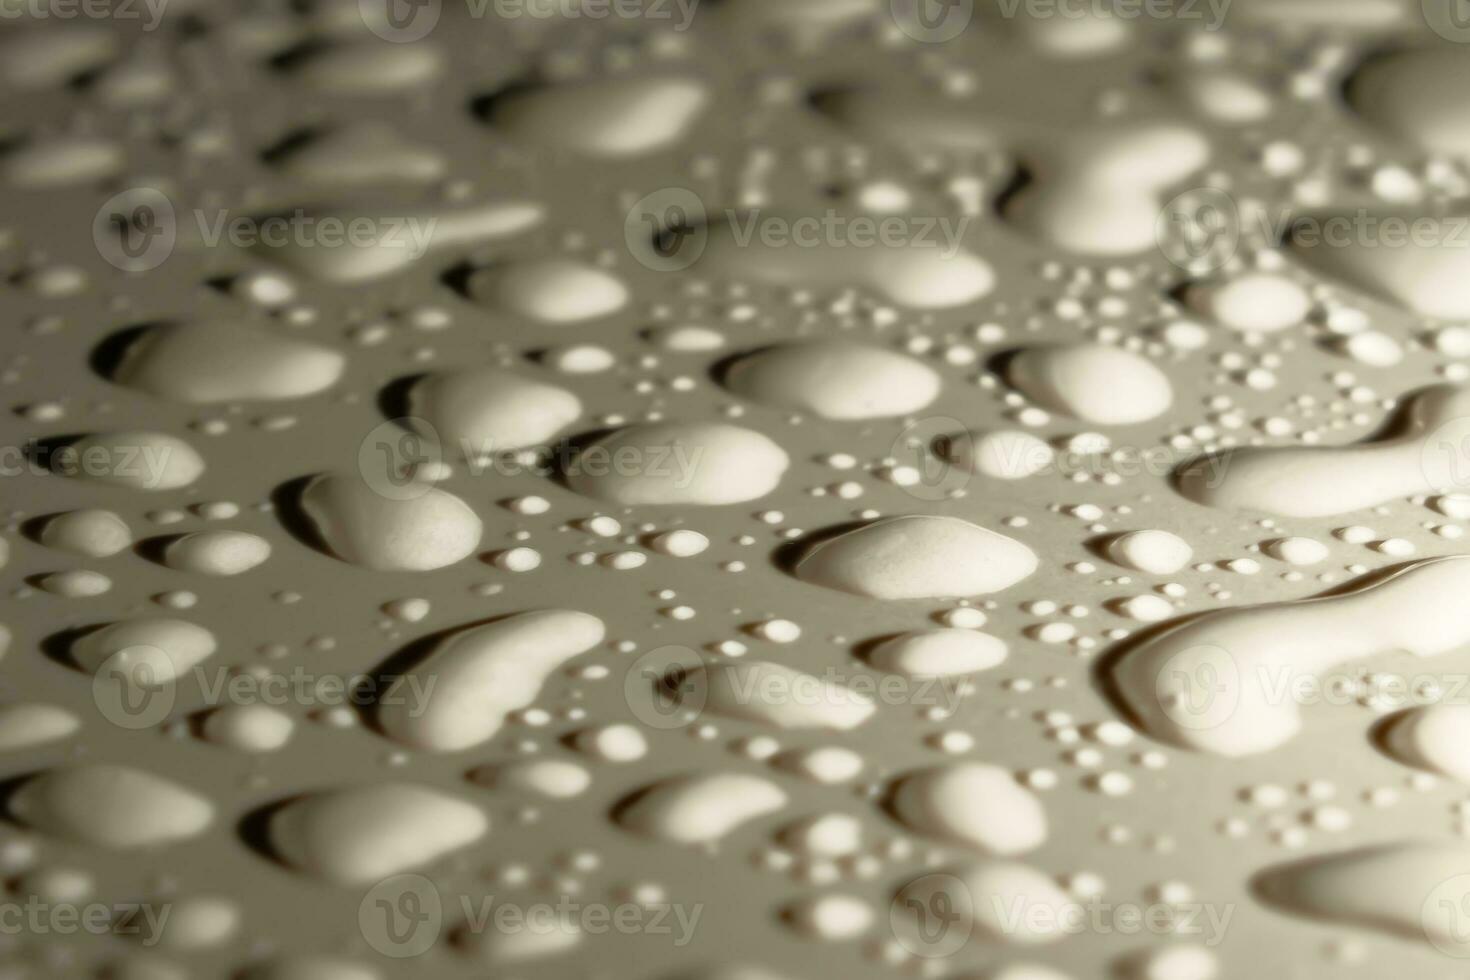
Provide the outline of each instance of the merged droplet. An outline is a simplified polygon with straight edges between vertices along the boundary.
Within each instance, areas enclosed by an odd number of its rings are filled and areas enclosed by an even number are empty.
[[[434,251],[510,236],[538,225],[544,216],[542,206],[530,202],[508,201],[478,205],[435,209],[325,209],[304,208],[260,217],[257,222],[264,232],[248,247],[263,258],[313,278],[332,283],[358,283],[377,279],[406,270]],[[279,230],[271,222],[281,222]]]
[[[1398,435],[1373,442],[1343,446],[1250,447],[1220,452],[1187,463],[1178,472],[1177,487],[1185,496],[1207,505],[1234,510],[1259,510],[1292,517],[1321,517],[1347,513],[1415,494],[1470,489],[1470,473],[1464,469],[1464,439],[1470,435],[1470,389],[1441,384],[1415,395],[1407,406],[1407,423]]]
[[[547,85],[530,85],[494,95],[485,102],[484,113],[489,123],[515,140],[597,157],[622,158],[637,156],[667,147],[681,140],[710,101],[705,83],[688,76],[615,78]]]
[[[646,788],[624,804],[616,814],[620,826],[641,835],[680,844],[710,844],[718,841],[749,821],[777,812],[787,804],[787,794],[771,781],[757,776],[735,773],[707,773],[675,777]]]
[[[1346,212],[1308,215],[1289,226],[1284,240],[1292,255],[1313,269],[1353,289],[1360,290],[1422,316],[1458,321],[1470,317],[1470,219],[1463,215],[1406,214]]]
[[[781,344],[744,356],[730,366],[723,380],[726,386],[741,396],[773,407],[803,411],[828,419],[853,420],[898,416],[923,409],[937,397],[942,383],[932,368],[907,355],[872,345],[841,340]]]
[[[118,174],[126,164],[122,146],[110,140],[86,136],[59,136],[40,139],[11,150],[0,160],[0,171],[5,182],[18,188],[30,190],[45,190],[99,182]]]
[[[1173,404],[1173,388],[1167,376],[1148,359],[1125,350],[1101,344],[1077,344],[1026,348],[1015,355],[1008,366],[1007,377],[1014,386],[1040,405],[1095,424],[1108,425],[1138,424],[1159,416]]]
[[[156,847],[196,837],[212,824],[216,808],[205,797],[171,780],[128,766],[91,763],[49,770],[27,781],[9,798],[10,813],[23,823],[45,833],[87,845],[116,850]]]
[[[573,324],[609,316],[621,310],[629,301],[629,290],[622,280],[609,272],[568,257],[519,260],[478,270],[468,279],[467,290],[472,298],[483,305],[549,325]]]
[[[897,817],[915,832],[972,846],[992,856],[1014,856],[1037,848],[1047,837],[1047,819],[1041,801],[1003,768],[982,763],[970,762],[919,770],[899,778],[891,803]]]
[[[1033,178],[1005,202],[1004,216],[1008,221],[1053,245],[1076,253],[1106,256],[1128,255],[1157,247],[1158,221],[1169,191],[1208,162],[1210,149],[1203,135],[1194,128],[1175,123],[1140,121],[1095,127],[1034,151],[1024,149]]]
[[[215,652],[218,645],[214,633],[203,627],[180,619],[149,617],[112,623],[83,635],[71,645],[69,653],[73,660],[86,671],[96,674],[104,668],[118,671],[134,683],[148,687],[176,683]]]
[[[1412,708],[1393,718],[1384,738],[1384,746],[1394,758],[1406,765],[1464,782],[1470,782],[1470,759],[1464,750],[1470,739],[1470,705],[1454,703],[1441,703]]]
[[[425,866],[484,837],[490,822],[481,809],[459,798],[412,783],[390,782],[314,792],[288,802],[270,816],[269,840],[278,857],[298,870],[343,885],[359,885]]]
[[[786,452],[769,437],[749,429],[724,423],[670,423],[636,425],[623,428],[584,447],[568,465],[566,480],[571,489],[588,496],[624,505],[723,505],[755,500],[774,491],[790,462]]]
[[[712,713],[787,729],[820,728],[847,730],[859,726],[874,714],[875,706],[872,699],[829,678],[822,678],[773,661],[743,661],[706,665],[691,672],[680,685],[685,701]]]
[[[171,323],[146,328],[128,347],[112,375],[115,382],[167,399],[190,404],[303,398],[323,391],[338,382],[347,363],[344,354],[322,345],[227,323]]]
[[[416,494],[400,498],[384,496],[358,477],[325,473],[311,479],[301,493],[301,507],[332,554],[346,562],[381,571],[428,571],[451,565],[473,554],[480,542],[483,526],[475,512],[457,496],[431,486],[420,486]]]
[[[1454,44],[1382,50],[1367,57],[1346,82],[1345,91],[1348,103],[1367,123],[1423,151],[1463,158],[1470,154],[1470,136],[1466,136],[1470,118],[1470,108],[1454,95],[1470,82],[1470,60]]]
[[[958,518],[924,515],[884,518],[816,544],[796,565],[795,575],[808,582],[864,596],[893,600],[975,596],[1001,591],[1028,577],[1038,566],[1038,557],[1029,547],[1015,540]]]
[[[291,61],[288,67],[295,79],[308,88],[327,94],[347,96],[383,96],[427,85],[444,71],[445,58],[442,49],[425,42],[410,44],[384,43],[373,37],[363,41],[330,43],[311,46]]]
[[[188,442],[167,433],[150,431],[120,431],[85,436],[55,451],[50,458],[51,469],[55,472],[84,481],[145,491],[164,491],[178,489],[194,483],[205,471],[205,461]]]
[[[580,795],[591,785],[592,777],[587,768],[576,762],[554,759],[532,759],[498,766],[477,768],[469,775],[473,782],[493,788],[534,793],[552,799],[567,799]]]
[[[427,436],[436,437],[441,447],[466,457],[542,445],[579,417],[583,409],[580,400],[568,390],[494,367],[428,374],[414,383],[408,395],[410,417],[428,422]]]
[[[1454,598],[1470,587],[1470,560],[1457,556],[1419,561],[1386,578],[1340,594],[1303,601],[1237,607],[1205,614],[1159,633],[1128,651],[1111,670],[1120,697],[1149,734],[1173,744],[1227,756],[1244,756],[1270,751],[1287,743],[1301,728],[1300,706],[1290,693],[1304,679],[1310,682],[1334,666],[1389,650],[1407,650],[1422,658],[1448,652],[1470,641],[1470,616]]]
[[[168,544],[164,552],[164,561],[169,567],[180,571],[213,576],[230,576],[248,571],[263,563],[271,555],[271,546],[265,538],[248,532],[221,530],[207,530],[183,535]]]
[[[1357,926],[1384,932],[1422,943],[1427,940],[1442,951],[1461,958],[1470,953],[1470,938],[1464,934],[1459,916],[1470,898],[1470,847],[1456,842],[1409,841],[1361,847],[1267,868],[1253,879],[1254,891],[1263,901],[1281,911],[1346,926]]]
[[[378,710],[377,722],[389,736],[415,748],[431,751],[460,751],[486,742],[499,731],[509,713],[532,703],[551,674],[565,663],[603,641],[606,628],[598,618],[575,610],[545,610],[525,613],[455,631],[440,641],[423,660],[409,668],[386,690]]]
[[[70,711],[55,705],[30,702],[15,702],[0,706],[0,751],[17,751],[68,738],[81,727],[81,720]]]
[[[975,673],[994,668],[1006,660],[1008,652],[1006,643],[999,638],[970,629],[951,628],[909,632],[884,640],[868,654],[868,661],[877,669],[912,677],[946,677]]]
[[[272,162],[283,175],[299,181],[327,185],[368,185],[402,183],[429,183],[442,178],[447,168],[442,155],[432,147],[412,142],[382,123],[373,121],[309,134],[306,139],[291,144],[272,154]]]

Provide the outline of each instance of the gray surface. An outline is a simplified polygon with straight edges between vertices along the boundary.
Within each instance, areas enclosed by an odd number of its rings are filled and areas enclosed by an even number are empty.
[[[39,647],[57,632],[139,614],[164,614],[151,597],[175,588],[195,590],[199,604],[183,616],[215,630],[220,663],[304,666],[308,671],[364,672],[418,636],[535,606],[565,605],[602,616],[612,638],[650,647],[682,643],[696,649],[737,635],[754,651],[817,671],[849,662],[857,642],[929,624],[946,603],[878,604],[797,583],[773,563],[785,529],[813,530],[853,519],[861,507],[886,513],[945,512],[1000,530],[1000,521],[1022,515],[1031,523],[1013,533],[1043,554],[1043,569],[1023,584],[996,597],[988,629],[1012,643],[1012,660],[986,676],[947,727],[899,706],[846,735],[776,734],[784,746],[840,742],[870,760],[864,782],[942,758],[924,740],[946,727],[975,737],[973,756],[1012,768],[1052,767],[1061,785],[1044,795],[1053,832],[1029,861],[1055,874],[1100,873],[1113,900],[1145,902],[1152,883],[1181,879],[1202,901],[1236,906],[1220,953],[1225,977],[1458,975],[1453,964],[1422,944],[1362,933],[1362,962],[1335,964],[1323,953],[1345,933],[1327,925],[1290,920],[1252,902],[1247,875],[1268,863],[1354,841],[1452,834],[1462,788],[1406,789],[1408,771],[1377,753],[1368,742],[1369,711],[1325,709],[1287,750],[1243,762],[1168,752],[1169,767],[1151,774],[1128,759],[1151,745],[1104,751],[1137,781],[1131,797],[1106,799],[1083,786],[1088,773],[1062,760],[1068,748],[1045,736],[1044,711],[1068,712],[1081,724],[1116,717],[1094,687],[1091,658],[1022,636],[1038,620],[1018,607],[1043,597],[1091,610],[1078,624],[1088,635],[1123,624],[1103,601],[1144,590],[1108,581],[1126,573],[1089,552],[1086,524],[1057,508],[1091,501],[1109,513],[1108,530],[1162,527],[1179,531],[1205,563],[1247,555],[1246,548],[1288,530],[1327,540],[1334,551],[1325,567],[1391,561],[1328,537],[1331,528],[1358,522],[1418,544],[1421,555],[1453,553],[1454,544],[1428,534],[1426,510],[1404,503],[1349,520],[1282,522],[1282,530],[1180,501],[1161,478],[1132,478],[1116,488],[1050,476],[1008,485],[976,479],[961,500],[930,501],[858,472],[867,493],[858,501],[817,498],[804,492],[851,476],[827,469],[815,457],[840,450],[866,463],[882,460],[903,423],[789,423],[785,413],[749,406],[745,422],[776,437],[794,459],[780,492],[764,501],[697,512],[652,508],[619,515],[628,526],[685,523],[711,536],[712,548],[693,560],[652,556],[644,568],[619,572],[566,559],[580,550],[613,551],[612,544],[564,526],[599,507],[539,478],[457,475],[446,485],[474,506],[487,523],[483,552],[526,530],[546,563],[518,576],[473,559],[427,575],[387,574],[358,569],[301,545],[268,510],[272,492],[294,477],[353,467],[362,438],[382,421],[376,394],[392,379],[434,366],[519,358],[552,342],[597,341],[620,353],[619,367],[600,376],[569,379],[588,407],[585,429],[609,413],[634,419],[653,411],[684,420],[717,417],[733,401],[705,376],[723,354],[799,334],[827,336],[845,325],[830,313],[798,328],[796,312],[774,290],[743,291],[761,314],[754,323],[730,324],[729,348],[718,356],[662,354],[653,367],[637,359],[653,351],[638,333],[655,321],[719,323],[730,284],[714,283],[707,299],[686,291],[693,278],[638,268],[624,253],[620,196],[689,184],[696,156],[718,161],[716,176],[699,188],[716,200],[733,196],[736,176],[753,150],[777,153],[777,185],[791,201],[811,200],[855,149],[867,158],[869,174],[912,174],[916,159],[901,147],[864,146],[796,104],[759,104],[760,86],[859,77],[896,87],[924,85],[936,64],[969,66],[987,97],[1061,124],[1089,116],[1105,90],[1152,98],[1139,76],[1152,67],[1182,70],[1172,24],[1146,24],[1130,51],[1085,62],[1047,63],[1017,41],[980,36],[943,46],[878,45],[865,30],[837,34],[808,51],[744,27],[712,2],[684,40],[718,100],[681,148],[620,164],[537,154],[498,138],[467,111],[467,102],[537,64],[647,58],[648,25],[547,25],[518,35],[493,24],[441,25],[431,39],[449,54],[451,69],[434,86],[413,96],[332,99],[303,93],[250,58],[230,54],[216,31],[186,41],[170,29],[125,43],[156,47],[181,72],[178,92],[158,110],[120,113],[96,104],[86,90],[6,95],[6,132],[94,131],[123,139],[129,178],[168,176],[178,201],[237,205],[331,199],[327,191],[291,188],[257,162],[257,152],[300,124],[371,117],[438,149],[473,198],[516,194],[543,201],[552,212],[541,230],[473,255],[554,254],[568,235],[584,240],[587,255],[609,252],[636,299],[624,312],[589,326],[547,329],[471,306],[438,279],[464,252],[436,258],[380,283],[342,288],[298,280],[316,323],[301,333],[351,350],[350,374],[333,391],[302,403],[185,410],[108,384],[87,368],[96,342],[121,326],[169,317],[266,319],[204,283],[250,266],[240,256],[182,251],[147,275],[127,277],[106,266],[92,246],[96,207],[128,179],[107,186],[0,192],[6,269],[28,261],[75,264],[92,280],[82,295],[49,301],[12,284],[4,290],[6,406],[61,399],[67,417],[53,424],[10,418],[7,441],[129,426],[182,432],[201,419],[227,419],[230,433],[188,433],[210,471],[184,492],[142,494],[26,475],[3,482],[12,551],[4,618],[16,636],[2,669],[5,699],[43,700],[68,707],[85,719],[77,738],[4,760],[8,776],[75,760],[118,761],[155,770],[204,791],[221,809],[216,830],[156,855],[115,855],[40,841],[41,863],[86,866],[99,876],[98,899],[125,901],[161,889],[228,893],[240,899],[245,927],[233,943],[217,951],[179,956],[198,976],[220,976],[269,952],[364,952],[356,891],[312,882],[268,860],[241,840],[234,823],[257,808],[311,788],[404,776],[462,792],[482,804],[494,822],[488,839],[433,869],[442,894],[511,896],[493,876],[511,864],[529,868],[535,885],[514,891],[518,901],[549,900],[563,876],[579,880],[587,901],[604,901],[620,884],[660,881],[673,901],[704,906],[696,942],[675,949],[665,936],[593,938],[568,955],[528,964],[503,974],[542,977],[657,977],[707,963],[755,961],[796,977],[881,976],[913,967],[885,967],[875,957],[893,887],[920,871],[928,854],[958,859],[958,851],[918,841],[913,856],[886,861],[874,880],[841,882],[842,889],[871,899],[879,921],[865,940],[830,945],[800,938],[778,922],[784,903],[822,890],[751,860],[785,818],[840,809],[861,817],[875,846],[906,834],[864,793],[775,777],[791,795],[790,811],[736,831],[715,854],[636,841],[607,820],[622,795],[669,772],[722,769],[769,772],[728,747],[760,729],[719,720],[717,738],[652,732],[646,759],[624,767],[593,765],[594,787],[572,803],[536,803],[539,819],[521,823],[524,802],[464,783],[474,765],[512,758],[521,739],[560,754],[558,737],[584,724],[558,718],[542,729],[512,725],[494,743],[466,754],[397,757],[395,746],[366,727],[341,731],[305,720],[288,750],[254,761],[188,734],[184,703],[162,730],[122,731],[97,716],[87,677]],[[70,507],[107,506],[125,517],[141,537],[216,526],[252,530],[269,537],[277,551],[264,567],[235,579],[199,581],[130,553],[90,563],[39,546],[19,533],[20,524]],[[1089,322],[1065,323],[1048,311],[1057,285],[1036,275],[1039,262],[1054,255],[988,219],[972,224],[966,240],[996,266],[1002,288],[980,304],[932,315],[905,315],[885,336],[961,337],[978,322],[999,322],[1011,341],[1077,338]],[[1210,348],[1169,367],[1181,398],[1167,418],[1114,435],[1140,447],[1205,420],[1205,399],[1223,389],[1253,418],[1278,412],[1298,393],[1331,401],[1336,360],[1301,330],[1269,339],[1261,351],[1281,351],[1283,385],[1267,393],[1228,383],[1211,359],[1242,342],[1218,331]],[[1283,98],[1273,119],[1237,134],[1221,135],[1213,165],[1236,173],[1244,192],[1280,194],[1248,161],[1252,147],[1279,136],[1299,139],[1330,170],[1363,134],[1347,116]],[[631,657],[605,647],[578,663],[605,662],[613,675],[600,682],[550,682],[539,704],[556,714],[577,705],[590,723],[631,720],[620,677]],[[1345,834],[1311,833],[1301,853],[1270,840],[1268,819],[1293,821],[1309,802],[1297,790],[1304,780],[1328,779],[1356,824]],[[38,976],[68,976],[127,952],[126,942],[44,935],[13,940]],[[1284,582],[1274,561],[1254,577],[1187,569],[1188,611],[1213,608],[1211,581],[1230,590],[1230,603],[1305,596],[1323,586]],[[929,413],[982,428],[1001,420],[1003,390],[976,387],[977,370],[942,367],[946,389]],[[1106,975],[1106,964],[1151,938],[1079,934],[1032,957],[1088,978]],[[1151,327],[1164,292],[1182,277],[1155,253],[1122,263],[1143,273],[1128,296],[1132,313],[1110,321],[1126,332]],[[342,333],[353,326],[423,302],[454,312],[455,327],[417,334],[395,319],[390,339],[376,348],[347,346]],[[63,599],[26,587],[32,575],[81,566],[105,571],[115,582],[97,599]],[[1267,78],[1316,42],[1243,33],[1238,58]],[[422,959],[377,962],[389,976],[493,976],[441,944]],[[1386,397],[1432,381],[1438,358],[1415,350],[1398,368],[1374,372],[1372,386]],[[242,507],[239,518],[151,527],[147,513],[229,499]],[[229,146],[218,157],[191,161],[161,137],[188,134],[208,121]],[[433,599],[433,612],[422,624],[383,629],[378,606],[406,595]],[[783,649],[740,635],[740,628],[783,615],[803,625],[801,642]],[[1273,815],[1238,800],[1242,788],[1273,781],[1293,790],[1291,802]],[[1011,954],[978,942],[939,968],[947,974],[1003,961]],[[538,492],[554,502],[550,514],[522,517],[496,501]],[[1375,810],[1361,800],[1366,789],[1396,786],[1401,803]],[[1374,308],[1379,326],[1395,335],[1414,329],[1412,317]],[[565,857],[595,851],[602,866],[590,873],[566,872]],[[1227,841],[1217,825],[1232,815],[1252,823],[1247,839]],[[697,619],[675,623],[657,612],[677,602],[696,607]],[[221,6],[198,10],[216,26],[248,15]],[[289,414],[300,420],[282,432],[262,432],[258,419]],[[701,378],[689,392],[669,391],[673,376]],[[752,515],[780,509],[786,520],[774,529]],[[1018,695],[1003,682],[1026,677],[1037,689]],[[1103,841],[1106,827],[1127,828],[1127,843]],[[1073,575],[1068,562],[1091,560],[1096,573]],[[1055,419],[1046,435],[1084,430]],[[749,564],[739,575],[717,567],[736,558]],[[1445,657],[1444,667],[1470,666],[1470,655]],[[825,152],[813,174],[802,155]],[[633,391],[640,380],[654,382],[651,395]]]

